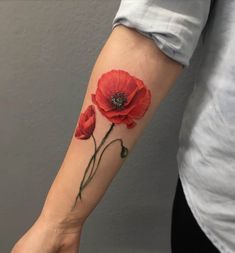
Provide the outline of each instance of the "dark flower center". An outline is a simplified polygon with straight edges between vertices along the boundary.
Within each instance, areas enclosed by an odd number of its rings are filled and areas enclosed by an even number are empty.
[[[114,105],[115,109],[122,110],[124,108],[124,104],[127,102],[127,98],[126,94],[121,92],[119,92],[115,93],[114,95],[112,95],[111,99],[111,103]]]

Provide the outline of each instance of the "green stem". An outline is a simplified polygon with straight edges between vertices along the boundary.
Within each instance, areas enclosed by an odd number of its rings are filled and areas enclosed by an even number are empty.
[[[76,197],[73,208],[71,209],[75,208],[78,198],[80,197],[81,200],[81,191],[83,183],[90,167],[92,161],[94,161],[93,163],[93,167],[95,162],[94,160],[96,152],[96,142],[94,138],[93,133],[92,135],[94,142],[95,148],[94,153],[89,161],[89,162],[85,170],[83,178],[80,184],[80,190]]]
[[[108,137],[110,133],[115,125],[116,124],[112,123],[109,129],[102,140],[98,147],[92,156],[86,168],[85,173],[80,185],[80,189],[79,192],[76,197],[73,209],[75,207],[78,199],[79,197],[81,200],[81,191],[82,191],[84,187],[83,188],[83,183],[87,174],[92,161],[93,160],[96,158],[96,155],[99,151],[101,147],[104,143]],[[94,161],[93,166],[95,162],[96,161]]]
[[[100,162],[105,150],[113,143],[117,141],[120,141],[121,145],[122,148],[124,146],[123,143],[122,139],[118,138],[118,139],[113,140],[105,146],[100,156],[95,170],[92,176],[89,177],[85,184],[84,184],[82,189],[84,189],[86,186],[91,180],[94,176],[97,170],[100,163]]]
[[[97,151],[97,146],[96,141],[93,134],[92,133],[93,142],[94,140],[95,151],[93,157],[92,155],[93,160],[93,164],[91,169],[90,172],[90,173],[87,180],[89,179],[93,171],[96,159]],[[81,184],[81,190],[83,187],[83,181]],[[84,180],[85,182],[85,177]]]

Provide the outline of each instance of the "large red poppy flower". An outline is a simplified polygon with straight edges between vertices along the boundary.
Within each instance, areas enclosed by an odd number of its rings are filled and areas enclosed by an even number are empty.
[[[77,125],[75,133],[75,137],[79,139],[89,139],[93,132],[95,127],[96,122],[95,111],[94,105],[89,105],[87,109],[86,109],[84,113],[81,113],[80,117],[79,122]]]
[[[151,94],[149,89],[145,85],[142,80],[130,75],[128,72],[121,70],[112,70],[103,74],[98,81],[97,89],[95,94],[91,94],[93,103],[96,104],[100,112],[113,123],[117,124],[124,123],[126,124],[127,128],[133,128],[136,124],[135,119],[139,119],[143,117],[149,106],[151,99]]]

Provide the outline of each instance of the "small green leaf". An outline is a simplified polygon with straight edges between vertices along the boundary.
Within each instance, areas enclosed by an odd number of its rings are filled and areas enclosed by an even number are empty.
[[[122,146],[121,155],[120,153],[121,157],[122,158],[123,158],[127,157],[128,153],[128,149],[124,146]]]

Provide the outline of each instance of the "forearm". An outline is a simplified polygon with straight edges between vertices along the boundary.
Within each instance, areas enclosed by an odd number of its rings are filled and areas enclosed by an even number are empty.
[[[41,215],[47,219],[61,224],[75,230],[84,223],[86,219],[101,199],[112,180],[122,165],[126,158],[119,156],[123,145],[127,148],[130,153],[138,139],[159,105],[166,95],[182,70],[182,66],[164,55],[156,46],[153,41],[141,35],[135,31],[122,26],[118,26],[113,31],[101,51],[92,71],[81,110],[81,114],[92,104],[95,108],[95,126],[92,137],[85,139],[80,139],[75,136],[77,126],[75,127],[70,144],[62,164],[47,196]],[[115,124],[102,114],[92,99],[91,94],[96,94],[98,79],[105,73],[112,70],[123,70],[141,80],[149,90],[151,97],[150,104],[143,116],[135,120],[136,126],[128,128],[127,123],[119,124]],[[92,175],[92,165],[94,175],[81,191],[81,198],[77,196],[80,189],[81,182],[85,183],[89,175]],[[83,176],[86,175],[85,181]]]

